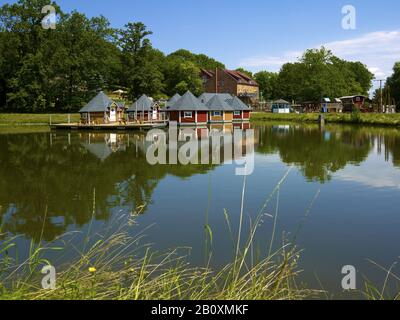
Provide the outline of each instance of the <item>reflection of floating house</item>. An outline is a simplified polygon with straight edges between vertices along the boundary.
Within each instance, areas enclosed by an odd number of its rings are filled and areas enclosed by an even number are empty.
[[[125,150],[125,145],[123,141],[123,135],[119,135],[114,133],[110,134],[97,133],[93,134],[91,133],[83,136],[86,141],[82,144],[87,150],[97,158],[102,161],[103,161],[107,158],[113,153],[118,151]]]
[[[81,116],[81,122],[85,124],[103,124],[121,122],[124,118],[125,109],[123,104],[117,103],[112,100],[101,90],[87,105],[82,108],[79,112]]]
[[[169,120],[178,122],[181,125],[192,125],[207,124],[208,120],[208,115],[209,109],[196,97],[192,93],[188,91],[171,106],[167,107],[167,111],[169,115]]]
[[[136,102],[134,102],[132,106],[127,110],[128,114],[129,121],[150,121],[159,119],[159,108],[157,103],[156,103],[146,95],[142,95]]]
[[[282,99],[275,101],[272,103],[272,107],[271,109],[273,113],[290,113],[291,109],[291,105],[290,102],[289,102]]]

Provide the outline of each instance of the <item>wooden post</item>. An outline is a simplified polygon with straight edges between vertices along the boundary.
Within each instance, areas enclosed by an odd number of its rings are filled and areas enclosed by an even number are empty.
[[[50,114],[49,119],[49,123],[51,127],[52,124],[52,115]]]
[[[325,124],[325,118],[323,114],[320,114],[318,119],[319,123],[320,126],[324,126]]]
[[[68,124],[72,123],[71,122],[71,118],[69,113],[68,115]]]

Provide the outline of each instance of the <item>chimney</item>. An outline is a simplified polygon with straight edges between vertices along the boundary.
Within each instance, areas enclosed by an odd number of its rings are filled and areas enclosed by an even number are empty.
[[[215,73],[215,93],[218,93],[218,69],[216,66]]]

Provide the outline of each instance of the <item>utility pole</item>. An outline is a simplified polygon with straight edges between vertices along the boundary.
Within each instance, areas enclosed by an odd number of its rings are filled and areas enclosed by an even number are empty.
[[[386,80],[380,79],[378,80],[374,80],[375,82],[379,82],[380,84],[380,108],[379,112],[384,112],[383,107],[383,82]]]

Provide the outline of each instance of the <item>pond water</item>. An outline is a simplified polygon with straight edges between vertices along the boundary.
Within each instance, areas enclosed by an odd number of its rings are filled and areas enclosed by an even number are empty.
[[[235,174],[237,164],[167,165],[150,165],[146,159],[147,142],[144,133],[64,132],[46,133],[0,134],[0,242],[11,236],[18,236],[18,255],[27,254],[31,241],[36,242],[41,238],[49,243],[69,231],[97,232],[123,215],[128,215],[142,205],[132,232],[136,234],[145,228],[145,242],[152,243],[155,250],[162,251],[177,247],[191,248],[188,260],[195,265],[204,266],[205,224],[209,225],[213,234],[212,263],[216,268],[232,260],[233,250],[224,212],[228,214],[235,233],[238,225],[244,177]],[[244,233],[249,225],[249,217],[255,219],[260,212],[267,214],[258,230],[255,243],[256,249],[261,255],[268,251],[276,213],[276,226],[274,247],[279,247],[284,239],[289,241],[295,238],[297,246],[303,250],[300,257],[301,279],[310,287],[327,289],[335,294],[341,291],[342,267],[349,264],[356,267],[360,287],[364,276],[382,285],[386,274],[367,259],[372,260],[386,267],[399,260],[400,228],[400,130],[357,126],[334,126],[265,124],[254,126],[254,172],[247,177],[244,201]],[[265,209],[261,210],[263,204],[286,173],[286,178]],[[64,260],[74,259],[66,254]],[[393,270],[400,274],[398,266]],[[232,128],[220,128],[228,131]]]

